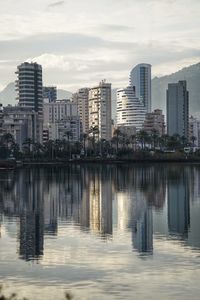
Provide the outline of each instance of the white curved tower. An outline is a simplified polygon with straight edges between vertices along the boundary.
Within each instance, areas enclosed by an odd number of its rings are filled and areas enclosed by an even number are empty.
[[[128,87],[120,89],[117,90],[117,126],[135,126],[137,131],[141,130],[144,122],[145,116],[146,111],[143,105],[140,101],[135,95],[134,87],[130,86],[128,86]]]

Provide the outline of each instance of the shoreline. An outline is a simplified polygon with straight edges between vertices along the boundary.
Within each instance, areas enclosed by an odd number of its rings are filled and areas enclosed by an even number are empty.
[[[0,170],[11,170],[22,167],[41,166],[50,166],[54,167],[57,166],[59,167],[74,164],[99,164],[108,165],[115,164],[113,165],[132,164],[148,164],[169,163],[194,164],[200,164],[200,158],[170,158],[172,159],[166,158],[160,158],[152,159],[154,158],[138,159],[98,159],[94,158],[94,159],[90,158],[92,159],[76,159],[66,160],[44,161],[24,161],[16,162],[4,161],[0,161]]]

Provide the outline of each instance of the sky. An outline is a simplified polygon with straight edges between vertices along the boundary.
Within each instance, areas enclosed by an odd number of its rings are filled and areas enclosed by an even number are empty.
[[[129,72],[136,64],[144,62],[152,64],[152,76],[159,76],[168,74],[200,61],[200,0],[195,0],[69,0],[0,0],[1,7],[0,12],[0,90],[4,88],[8,83],[16,79],[16,66],[25,61],[34,61],[43,65],[43,81],[45,85],[54,85],[72,92],[81,87],[90,86],[104,79],[112,83],[114,87],[122,87],[128,85]]]

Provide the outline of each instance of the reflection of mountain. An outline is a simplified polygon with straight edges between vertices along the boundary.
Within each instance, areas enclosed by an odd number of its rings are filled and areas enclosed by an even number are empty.
[[[187,237],[188,231],[190,224],[190,209],[189,194],[188,177],[186,181],[186,179],[183,173],[180,179],[174,179],[173,181],[169,180],[168,183],[168,219],[169,233],[173,235],[177,235],[184,238]]]

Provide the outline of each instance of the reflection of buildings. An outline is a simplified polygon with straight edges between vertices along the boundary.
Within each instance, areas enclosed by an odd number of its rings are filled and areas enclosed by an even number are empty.
[[[168,183],[168,225],[170,234],[174,235],[178,235],[182,237],[187,236],[189,227],[190,225],[190,213],[189,192],[189,186],[188,177],[186,181],[183,173],[180,179],[169,180]]]
[[[103,174],[99,172],[94,172],[93,176],[90,178],[89,189],[90,211],[90,227],[92,231],[101,233],[102,234],[112,234],[112,189],[111,182],[102,177]]]
[[[19,243],[20,241],[19,252],[20,257],[26,260],[30,260],[35,258],[39,258],[43,253],[44,227],[44,217],[43,194],[43,182],[37,179],[38,174],[33,171],[31,172],[25,172],[21,174],[22,176],[21,180],[18,182],[23,184],[20,198],[21,206],[20,218],[20,222]]]
[[[146,200],[140,191],[136,191],[131,219],[132,237],[133,246],[137,251],[142,252],[151,252],[153,249],[153,225],[152,208],[148,205]]]

